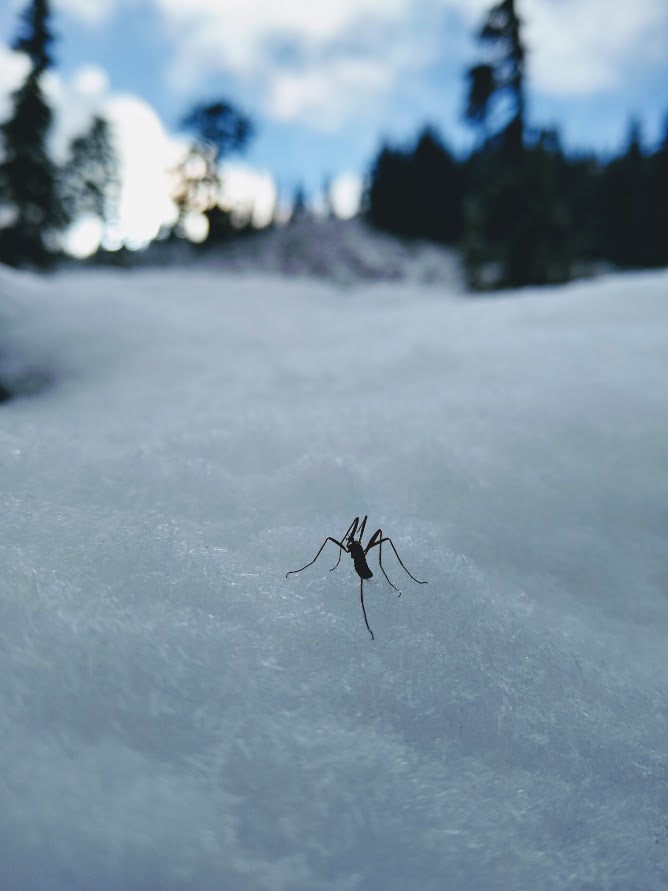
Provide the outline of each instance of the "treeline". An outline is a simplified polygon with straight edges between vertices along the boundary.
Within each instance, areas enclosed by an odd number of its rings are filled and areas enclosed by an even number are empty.
[[[410,146],[382,145],[371,168],[364,209],[373,224],[401,236],[434,240],[460,248],[471,286],[479,289],[562,282],[601,260],[626,268],[668,265],[668,116],[661,144],[648,151],[643,145],[639,124],[631,123],[627,143],[616,157],[574,156],[563,151],[557,130],[536,130],[527,123],[525,61],[526,53],[514,0],[503,0],[489,10],[478,33],[483,61],[465,72],[465,116],[477,136],[475,149],[466,157],[456,156],[435,127],[425,127]],[[49,267],[63,252],[67,230],[82,217],[97,218],[106,233],[118,231],[120,172],[111,125],[100,115],[93,116],[86,130],[71,140],[63,163],[55,163],[49,150],[54,114],[41,87],[44,73],[55,64],[49,0],[28,0],[13,47],[27,56],[30,68],[24,81],[10,98],[10,114],[0,126],[0,262],[16,266]],[[221,207],[220,161],[247,145],[255,129],[250,118],[228,101],[220,99],[195,105],[181,120],[181,129],[190,135],[190,147],[174,172],[175,221],[166,238],[192,237],[193,224],[210,247],[251,225],[232,208]],[[294,218],[302,215],[306,198],[301,190],[294,198]]]
[[[49,0],[30,0],[20,17],[18,34],[11,48],[25,54],[30,62],[27,77],[10,98],[10,115],[0,126],[0,262],[17,267],[49,268],[63,255],[68,227],[82,218],[96,218],[105,232],[117,230],[121,181],[112,125],[101,115],[93,115],[86,130],[71,140],[63,163],[55,162],[49,147],[55,116],[41,85],[44,73],[55,65],[53,48],[55,43]],[[209,242],[221,240],[243,227],[231,210],[220,207],[220,161],[227,155],[244,147],[252,136],[254,126],[248,116],[224,99],[196,104],[181,120],[181,129],[190,136],[189,149],[173,173],[176,220],[167,235],[177,238],[187,234],[189,220],[194,216],[205,221]]]
[[[366,198],[366,214],[376,226],[402,236],[424,238],[460,247],[471,286],[479,289],[562,282],[590,264],[603,260],[624,268],[668,265],[668,116],[661,144],[652,151],[643,149],[639,125],[631,123],[627,144],[618,156],[604,160],[592,155],[569,156],[563,149],[556,129],[536,131],[526,124],[525,95],[525,51],[514,0],[505,0],[490,9],[478,34],[481,43],[494,62],[477,64],[466,72],[466,118],[479,134],[477,146],[468,157],[456,157],[434,127],[426,127],[410,147],[382,146],[371,168]],[[489,121],[503,119],[502,125],[493,131]]]
[[[113,220],[118,190],[118,166],[108,122],[102,116],[94,116],[85,131],[70,141],[65,161],[60,165],[54,161],[48,148],[54,115],[42,88],[42,75],[54,65],[53,47],[55,39],[50,20],[50,9],[47,0],[31,0],[20,18],[19,33],[11,48],[25,54],[29,61],[29,71],[24,81],[11,96],[11,114],[0,126],[0,143],[2,154],[0,166],[0,261],[15,266],[33,266],[43,268],[50,266],[61,251],[60,235],[73,221],[84,215],[91,215],[107,221]]]

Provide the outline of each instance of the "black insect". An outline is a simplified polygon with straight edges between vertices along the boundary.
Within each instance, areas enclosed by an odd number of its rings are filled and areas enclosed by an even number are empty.
[[[286,577],[302,571],[315,563],[328,541],[332,542],[340,549],[338,559],[334,567],[329,571],[334,571],[339,565],[342,553],[349,553],[353,561],[355,570],[360,578],[360,593],[362,609],[366,626],[373,640],[374,636],[368,622],[363,597],[363,580],[372,578],[373,574],[367,563],[366,556],[373,547],[379,547],[379,565],[389,584],[401,595],[401,591],[391,582],[382,564],[382,544],[387,541],[392,548],[400,564],[407,574],[418,584],[427,584],[416,579],[407,569],[403,563],[391,539],[383,536],[382,530],[378,529],[371,537],[365,547],[362,543],[363,536],[367,521],[366,515],[360,524],[359,516],[355,518],[340,541],[330,536],[326,538],[313,560],[299,569],[287,572]]]

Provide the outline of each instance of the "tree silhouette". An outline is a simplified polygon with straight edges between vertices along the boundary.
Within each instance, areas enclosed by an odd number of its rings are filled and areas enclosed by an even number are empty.
[[[521,21],[516,12],[514,0],[503,0],[489,10],[478,35],[479,41],[490,56],[492,61],[477,64],[467,71],[468,89],[466,116],[472,124],[486,128],[494,103],[498,106],[505,100],[509,101],[510,109],[509,119],[504,124],[502,130],[504,143],[510,157],[517,159],[520,155],[524,143],[525,119],[525,50],[521,35]]]
[[[648,222],[650,199],[650,163],[644,155],[639,122],[633,119],[629,125],[627,144],[624,153],[611,161],[606,170],[603,215],[607,252],[608,257],[623,266],[638,267],[648,265],[650,257]]]
[[[229,102],[219,100],[209,103],[197,103],[181,120],[181,129],[192,134],[193,139],[185,158],[176,169],[176,184],[173,197],[178,209],[177,231],[182,230],[184,220],[189,213],[205,214],[208,218],[210,236],[224,238],[231,230],[231,214],[218,205],[222,185],[219,166],[222,159],[232,153],[244,149],[254,133],[254,126],[250,118]]]
[[[503,0],[488,11],[477,37],[489,59],[468,69],[465,117],[480,133],[479,147],[471,159],[471,187],[465,200],[465,263],[472,287],[513,287],[564,280],[569,274],[568,209],[560,194],[565,178],[565,161],[556,133],[545,131],[531,144],[527,144],[525,88],[525,50],[514,0]]]
[[[244,148],[253,135],[254,127],[250,119],[236,107],[227,101],[220,100],[210,103],[197,103],[182,120],[181,126],[183,130],[192,132],[198,142],[205,143],[214,148],[216,161],[237,150]]]
[[[50,14],[49,0],[31,0],[20,16],[18,34],[11,48],[24,53],[29,57],[31,64],[31,73],[39,76],[54,65],[54,58],[52,54],[52,47],[55,42],[55,38],[49,24]]]
[[[113,143],[109,124],[103,117],[96,115],[92,120],[88,130],[70,143],[68,159],[63,168],[61,176],[61,192],[65,210],[70,221],[85,215],[95,216],[107,225],[113,222],[117,214],[119,179],[118,160]]]
[[[649,201],[647,210],[648,214],[647,225],[648,261],[652,266],[668,265],[668,114],[665,119],[663,137],[657,149],[649,159],[648,182]]]
[[[383,145],[372,165],[366,197],[367,212],[370,220],[374,225],[399,235],[429,239],[443,243],[455,243],[461,235],[461,211],[464,188],[464,168],[446,147],[433,127],[426,125],[419,134],[413,147],[403,151]]]
[[[4,156],[0,169],[0,198],[10,222],[0,232],[0,260],[13,265],[48,265],[55,248],[55,234],[65,225],[66,217],[57,186],[57,169],[49,156],[47,143],[52,121],[52,112],[45,98],[41,84],[42,74],[54,63],[51,50],[54,40],[50,25],[50,10],[47,0],[31,0],[21,16],[19,34],[12,48],[27,54],[31,66],[25,82],[12,94],[12,111],[9,118],[0,126]]]
[[[291,207],[290,222],[293,223],[303,218],[307,215],[308,211],[307,196],[303,184],[298,183],[294,190]]]

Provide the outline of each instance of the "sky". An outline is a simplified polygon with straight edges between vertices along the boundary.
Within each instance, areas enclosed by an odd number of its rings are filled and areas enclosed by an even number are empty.
[[[341,202],[350,208],[382,139],[406,145],[426,122],[434,124],[454,150],[466,150],[473,136],[462,120],[465,69],[481,57],[473,36],[489,3],[485,0],[288,0],[282,3],[259,0],[53,0],[54,26],[59,36],[57,70],[52,76],[52,94],[62,109],[62,133],[70,133],[85,109],[100,106],[122,124],[129,163],[136,169],[130,177],[161,193],[165,186],[146,157],[158,142],[171,142],[165,154],[173,159],[180,120],[195,101],[226,97],[256,119],[257,134],[243,160],[243,175],[263,197],[259,204],[270,205],[278,194],[288,201],[300,183],[314,196],[326,181],[339,183]],[[668,109],[668,4],[662,0],[518,0],[528,49],[529,118],[533,125],[558,125],[567,149],[619,150],[633,115],[640,119],[648,142],[656,141]],[[24,0],[8,0],[0,11],[0,114],[6,112],[6,95],[15,83],[20,65],[7,53]]]

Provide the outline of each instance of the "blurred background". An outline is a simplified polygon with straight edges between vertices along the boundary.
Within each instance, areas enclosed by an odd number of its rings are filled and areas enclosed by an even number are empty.
[[[404,239],[426,240],[455,249],[469,287],[480,289],[558,282],[605,267],[657,267],[668,263],[668,7],[664,0],[506,0],[495,5],[483,0],[295,2],[201,0],[9,0],[0,9],[0,261],[11,265],[45,267],[75,258],[120,265],[169,258],[182,260],[209,254],[260,230],[277,230],[306,217],[312,222],[353,218]],[[247,250],[248,262],[260,251],[256,240]]]

